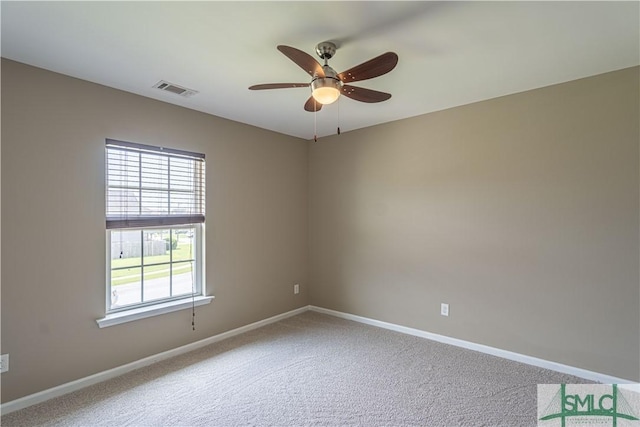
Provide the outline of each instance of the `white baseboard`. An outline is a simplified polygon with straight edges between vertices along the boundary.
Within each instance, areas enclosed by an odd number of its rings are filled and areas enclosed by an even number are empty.
[[[258,328],[302,313],[310,309],[306,306],[256,322],[186,345],[154,355],[105,371],[26,396],[0,405],[0,414],[4,415],[45,401],[119,376],[129,372],[155,363],[176,356],[195,350],[208,345]]]
[[[386,329],[420,337],[456,346],[555,371],[606,384],[620,384],[620,387],[640,392],[640,385],[636,382],[554,362],[475,343],[445,336],[386,322],[315,306],[306,306],[256,322],[186,345],[151,356],[105,371],[26,396],[0,405],[0,414],[7,414],[45,401],[116,377],[163,360],[183,354],[211,344],[305,312],[309,310]]]
[[[456,346],[535,366],[563,373],[573,375],[585,379],[605,384],[620,384],[621,387],[636,391],[640,390],[640,386],[637,382],[595,372],[567,365],[505,350],[450,337],[386,322],[315,306],[309,306],[309,310],[378,327],[424,338],[439,342]]]

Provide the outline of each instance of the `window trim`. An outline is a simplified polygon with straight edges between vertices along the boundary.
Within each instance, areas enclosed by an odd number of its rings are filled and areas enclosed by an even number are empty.
[[[120,151],[154,154],[171,158],[187,158],[199,164],[197,181],[193,181],[197,192],[196,199],[195,212],[191,213],[172,215],[170,211],[167,215],[139,215],[122,213],[110,216],[109,203],[106,207],[106,239],[106,262],[104,287],[105,293],[105,317],[96,320],[100,328],[106,327],[210,303],[214,297],[206,295],[205,262],[205,179],[205,155],[178,149],[160,147],[110,139],[105,140],[105,197],[109,198],[109,149],[114,148]],[[195,239],[193,259],[195,271],[193,292],[172,297],[163,298],[112,308],[111,303],[112,284],[111,255],[112,232],[119,230],[128,231],[157,229],[161,230],[182,228],[181,226],[195,228]]]
[[[127,310],[110,313],[104,317],[96,320],[99,328],[103,328],[159,315],[208,304],[216,297],[200,295],[201,296],[190,297],[177,300],[165,301],[152,305],[132,308]]]

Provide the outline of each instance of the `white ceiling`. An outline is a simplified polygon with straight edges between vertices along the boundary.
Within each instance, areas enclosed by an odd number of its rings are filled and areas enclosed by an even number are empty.
[[[393,94],[391,100],[377,104],[365,104],[346,98],[321,110],[316,116],[318,137],[336,133],[338,123],[343,132],[640,64],[640,2],[627,2],[191,2],[1,2],[1,52],[3,57],[115,88],[304,139],[314,138],[314,114],[302,110],[309,93],[307,88],[249,91],[248,86],[261,83],[294,82],[309,83],[308,75],[275,48],[280,44],[296,47],[314,56],[315,44],[329,39],[340,46],[330,64],[338,73],[390,50],[399,54],[399,64],[390,74],[353,84]],[[160,79],[200,91],[189,99],[151,88]]]

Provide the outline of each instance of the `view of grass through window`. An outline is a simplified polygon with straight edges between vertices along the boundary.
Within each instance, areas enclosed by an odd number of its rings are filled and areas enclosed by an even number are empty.
[[[132,230],[111,230],[111,303],[112,307],[134,304],[163,298],[167,298],[191,293],[194,281],[195,247],[196,234],[195,226],[179,228]]]

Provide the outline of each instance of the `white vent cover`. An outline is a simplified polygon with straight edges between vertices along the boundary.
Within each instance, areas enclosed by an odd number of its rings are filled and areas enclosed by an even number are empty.
[[[185,97],[191,97],[199,92],[191,89],[190,89],[174,84],[161,80],[152,87],[158,89],[176,94]]]

